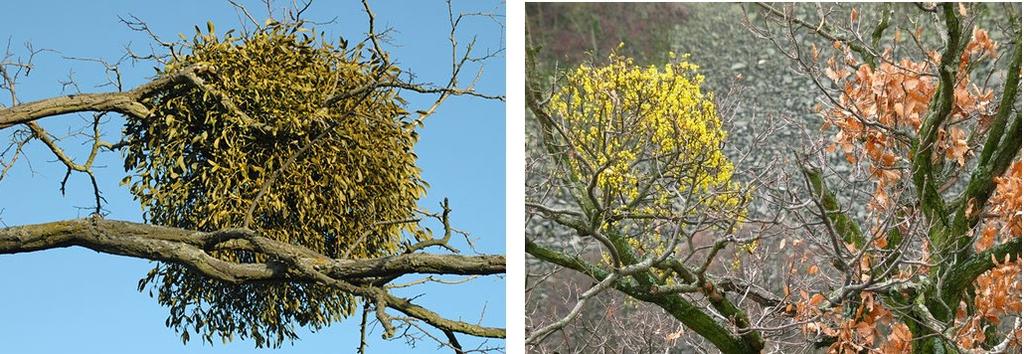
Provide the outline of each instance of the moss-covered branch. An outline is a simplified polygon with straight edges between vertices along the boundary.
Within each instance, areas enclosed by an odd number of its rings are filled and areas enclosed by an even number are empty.
[[[1018,237],[980,253],[975,254],[966,260],[955,265],[950,271],[949,275],[943,283],[942,289],[942,293],[944,300],[947,304],[954,304],[958,303],[963,291],[973,284],[976,278],[998,265],[995,261],[1002,262],[1007,256],[1011,260],[1021,256],[1021,238]]]
[[[1020,91],[1021,61],[1021,46],[1019,38],[1012,45],[1014,49],[1010,57],[1011,62],[1008,68],[1006,80],[997,112],[993,118],[983,147],[978,157],[978,164],[972,174],[969,182],[958,202],[958,212],[956,223],[965,229],[973,226],[979,221],[980,213],[967,216],[965,208],[969,204],[973,204],[974,210],[979,210],[987,201],[995,187],[994,177],[1001,175],[1010,164],[1021,148],[1021,115],[1019,110],[1015,116],[1011,116]]]
[[[951,113],[953,108],[958,62],[962,51],[961,40],[961,29],[960,20],[952,3],[943,3],[942,8],[946,25],[947,42],[939,64],[939,84],[927,114],[923,120],[916,139],[913,144],[912,171],[913,180],[922,209],[932,224],[938,226],[949,226],[945,206],[945,202],[938,191],[934,175],[932,158],[940,129]],[[943,244],[942,239],[932,239],[937,244]]]
[[[826,216],[833,229],[844,242],[852,243],[858,247],[862,247],[864,243],[864,238],[863,233],[858,223],[847,215],[842,209],[835,195],[827,186],[820,172],[802,165],[801,169],[810,187],[813,196],[825,211]]]
[[[678,294],[652,294],[645,288],[636,286],[622,280],[613,283],[614,288],[636,299],[654,304],[660,307],[670,315],[713,344],[724,353],[758,353],[760,349],[751,346],[742,338],[733,334],[695,305]],[[585,261],[542,246],[528,239],[525,244],[527,253],[543,261],[579,272],[599,281],[605,278],[610,272]]]

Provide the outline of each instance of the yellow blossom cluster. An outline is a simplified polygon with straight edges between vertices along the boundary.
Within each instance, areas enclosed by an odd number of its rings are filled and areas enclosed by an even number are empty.
[[[593,181],[597,191],[610,207],[628,208],[635,211],[666,212],[680,199],[690,199],[684,205],[712,207],[734,207],[742,204],[738,185],[732,181],[734,166],[721,149],[726,135],[716,111],[713,94],[702,92],[703,76],[698,73],[698,66],[688,61],[688,57],[671,54],[672,62],[661,66],[639,66],[631,59],[612,52],[602,66],[585,64],[570,70],[550,100],[553,116],[560,121],[568,148],[568,168],[574,179],[584,182]]]

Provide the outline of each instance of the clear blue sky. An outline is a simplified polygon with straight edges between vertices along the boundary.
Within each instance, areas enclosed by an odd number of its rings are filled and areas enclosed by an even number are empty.
[[[168,312],[147,295],[136,291],[136,283],[153,265],[148,261],[97,253],[80,247],[24,254],[0,256],[0,353],[246,353],[254,350],[251,340],[210,345],[194,339],[183,347],[178,336],[163,324]],[[61,56],[94,57],[116,62],[129,42],[140,53],[148,49],[149,37],[127,29],[116,17],[132,14],[148,22],[159,35],[170,40],[212,20],[220,33],[240,25],[235,10],[225,1],[37,1],[0,2],[0,40],[9,38],[19,54],[25,54],[22,42],[60,52],[40,54],[31,75],[19,82],[18,93],[23,102],[61,94],[60,82],[72,72],[83,93],[110,90],[94,86],[103,82],[103,68],[95,63],[68,61]],[[472,233],[481,253],[504,253],[504,145],[504,105],[500,102],[454,97],[429,119],[417,149],[423,173],[431,188],[421,205],[435,209],[440,198],[451,199],[453,224]],[[8,178],[0,182],[0,221],[7,225],[31,224],[85,216],[89,213],[76,208],[91,205],[91,188],[85,175],[72,175],[66,197],[59,194],[59,182],[65,170],[39,142],[34,142]],[[394,27],[392,57],[424,81],[444,83],[449,65],[447,8],[442,1],[371,1],[379,27]],[[485,308],[483,325],[505,326],[505,279],[491,276],[458,286],[426,286],[399,293],[408,296],[425,294],[416,301],[447,316],[475,322]],[[300,339],[273,352],[294,353],[353,353],[358,343],[358,324],[355,317],[314,334],[300,329]],[[118,180],[124,175],[120,153],[101,154],[97,171],[111,219],[141,221],[141,210]],[[338,19],[338,23],[321,29],[356,40],[366,31],[366,18],[358,1],[318,0],[307,13],[312,20]],[[486,20],[468,21],[459,34],[465,42],[476,33],[482,48],[498,48],[502,39],[499,26]],[[379,327],[371,336],[370,352],[439,352],[437,345],[425,341],[412,350],[402,340],[382,341]],[[489,63],[477,89],[489,93],[504,94],[504,56]],[[126,89],[143,82],[153,73],[151,64],[122,66]],[[456,0],[457,12],[495,11],[504,14],[504,2]],[[81,122],[77,115],[43,120],[42,126],[59,135]],[[68,140],[63,147],[83,159],[83,148],[77,140]],[[410,111],[424,106],[432,97],[405,96],[410,99]],[[121,129],[116,121],[104,128],[108,140],[115,140]],[[258,2],[244,1],[258,18],[266,17]],[[0,132],[0,143],[6,144],[10,129]],[[479,342],[462,337],[467,349]],[[4,105],[10,102],[6,94],[0,93]],[[491,341],[489,345],[504,346],[503,341]],[[280,7],[292,2],[278,0]]]

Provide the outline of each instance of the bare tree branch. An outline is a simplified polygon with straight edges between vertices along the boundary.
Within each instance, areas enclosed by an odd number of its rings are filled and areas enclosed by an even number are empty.
[[[489,275],[505,273],[505,256],[471,256],[412,253],[372,259],[331,259],[305,248],[265,238],[252,231],[244,229],[229,229],[212,232],[196,232],[187,230],[93,217],[89,219],[80,219],[0,229],[0,254],[12,254],[75,246],[85,247],[99,252],[182,264],[212,278],[231,283],[260,282],[310,282],[334,287],[366,297],[380,298],[387,307],[424,321],[440,329],[484,337],[504,338],[504,329],[485,327],[447,319],[431,311],[388,293],[378,284],[381,279],[393,279],[406,274],[436,274]],[[267,263],[238,263],[221,260],[207,253],[218,249],[234,249],[255,250],[273,257]]]

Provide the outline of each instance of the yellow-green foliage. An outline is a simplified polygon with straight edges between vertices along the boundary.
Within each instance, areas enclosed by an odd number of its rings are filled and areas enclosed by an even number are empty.
[[[563,84],[556,91],[551,100],[554,116],[560,119],[570,146],[568,165],[574,180],[587,184],[594,171],[600,171],[596,184],[607,207],[651,214],[679,213],[688,214],[695,210],[673,210],[673,206],[683,204],[718,208],[739,206],[740,202],[736,184],[732,182],[733,164],[723,153],[721,147],[726,136],[716,111],[712,95],[701,92],[704,77],[698,73],[698,66],[682,58],[662,67],[635,65],[633,60],[612,53],[604,66],[582,65],[567,73]],[[679,203],[682,196],[694,198],[691,203]]]
[[[125,129],[126,143],[125,167],[134,173],[131,189],[152,223],[206,231],[242,226],[252,203],[277,169],[280,173],[257,203],[250,227],[273,239],[306,247],[332,257],[367,258],[395,254],[407,225],[383,222],[410,218],[424,187],[412,148],[417,138],[396,91],[378,89],[327,105],[328,97],[358,88],[382,76],[398,74],[362,56],[361,50],[330,45],[297,24],[275,24],[247,36],[215,36],[211,23],[208,34],[198,33],[185,45],[187,54],[177,56],[160,73],[169,74],[195,67],[206,88],[182,81],[147,98],[154,111],[150,118],[128,118]],[[285,339],[294,338],[295,324],[317,329],[353,313],[355,305],[353,296],[319,286],[296,284],[259,284],[231,285],[208,279],[180,266],[160,264],[140,285],[153,281],[160,303],[170,307],[168,325],[186,334],[190,330],[201,333],[206,341],[216,334],[227,340],[236,335],[253,337],[258,345],[279,345]],[[236,262],[264,261],[266,256],[247,251],[214,251],[215,257]],[[294,154],[296,159],[288,169],[280,170]]]

